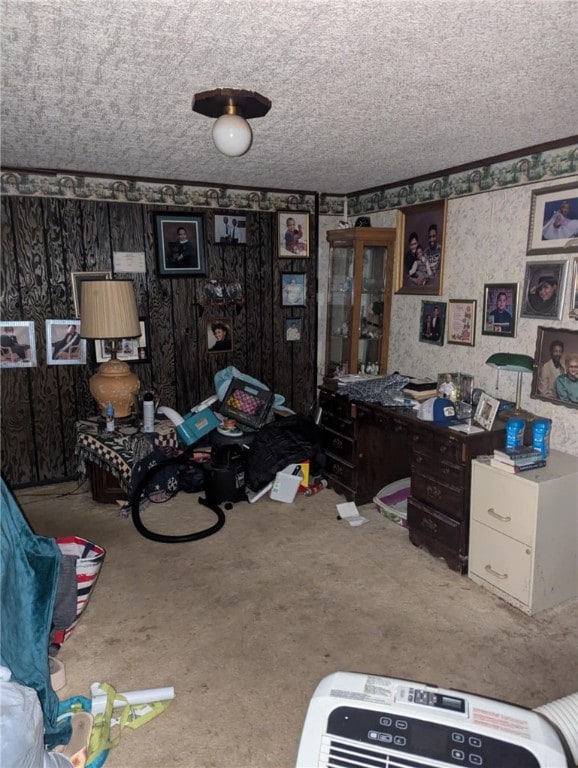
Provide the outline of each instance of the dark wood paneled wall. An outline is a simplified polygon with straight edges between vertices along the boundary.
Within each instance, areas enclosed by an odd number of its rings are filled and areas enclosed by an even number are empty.
[[[315,216],[310,216],[310,259],[277,259],[277,214],[246,211],[248,245],[214,245],[214,213],[232,213],[221,209],[179,209],[179,215],[203,214],[207,261],[207,277],[170,279],[158,277],[155,249],[154,214],[167,211],[164,207],[46,198],[2,197],[1,314],[4,321],[34,321],[38,366],[30,369],[3,368],[1,372],[1,428],[2,474],[13,487],[68,478],[76,475],[75,444],[75,422],[97,412],[88,388],[88,378],[96,369],[93,343],[87,342],[87,366],[47,366],[45,320],[74,318],[71,272],[113,270],[113,251],[145,252],[146,274],[132,274],[140,315],[148,319],[150,362],[133,366],[144,387],[154,386],[164,403],[182,413],[214,392],[214,374],[229,365],[259,380],[286,398],[286,404],[297,412],[306,413],[314,402],[316,386],[316,313],[317,228]],[[209,279],[239,280],[244,290],[245,304],[241,311],[201,308],[203,284]],[[281,306],[281,272],[305,272],[307,276],[307,307],[287,309]],[[233,352],[207,354],[206,322],[210,317],[226,317],[233,327],[234,347]],[[284,320],[291,315],[303,318],[302,341],[293,343],[285,342]]]

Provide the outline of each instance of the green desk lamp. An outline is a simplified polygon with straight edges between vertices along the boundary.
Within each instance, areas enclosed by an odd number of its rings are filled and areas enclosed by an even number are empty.
[[[524,414],[533,418],[534,415],[522,410],[520,406],[521,402],[522,379],[523,373],[533,373],[534,363],[533,358],[527,355],[512,353],[497,353],[492,355],[486,360],[486,364],[498,370],[498,380],[496,388],[498,388],[500,371],[513,371],[517,373],[517,379],[516,402],[514,412],[509,412],[517,415]]]

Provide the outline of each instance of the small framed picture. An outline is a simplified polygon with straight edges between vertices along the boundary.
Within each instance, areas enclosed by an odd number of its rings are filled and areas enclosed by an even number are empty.
[[[97,271],[93,272],[71,272],[72,290],[75,314],[76,318],[80,318],[81,303],[81,286],[82,282],[91,280],[95,281],[99,281],[112,278],[112,273],[109,271]]]
[[[555,187],[549,187],[532,191],[527,251],[527,255],[550,254],[561,254],[578,248],[578,186],[575,182]]]
[[[445,372],[447,373],[438,374],[437,381],[437,396],[449,399],[453,402],[458,401],[459,389],[459,373],[455,372]]]
[[[281,273],[281,285],[282,295],[281,302],[282,306],[305,306],[306,292],[306,273]]]
[[[541,261],[539,262],[527,262],[526,267],[523,292],[523,300],[520,313],[521,317],[543,319],[547,318],[560,320],[562,316],[562,310],[565,292],[568,268],[568,261]]]
[[[575,256],[573,263],[573,275],[572,288],[570,298],[570,307],[569,316],[574,319],[578,320],[578,256]]]
[[[34,331],[34,321],[0,321],[0,368],[29,368],[37,366],[36,349]]]
[[[514,283],[499,284],[484,284],[484,311],[482,329],[482,335],[509,337],[516,337],[516,323],[517,305],[518,285]]]
[[[228,320],[224,320],[219,318],[209,318],[206,323],[207,343],[208,353],[218,353],[233,351],[233,336],[231,324]]]
[[[425,301],[422,301],[420,322],[419,341],[443,346],[444,342],[446,317],[446,302]]]
[[[246,216],[215,215],[215,223],[214,242],[216,245],[237,244],[247,244],[246,225]]]
[[[203,216],[190,216],[159,214],[154,217],[155,223],[157,256],[159,275],[167,277],[200,276],[205,275],[205,254]]]
[[[150,362],[148,340],[147,323],[145,318],[139,318],[141,333],[140,338],[120,339],[116,341],[116,355],[117,359],[127,362],[142,363]],[[109,360],[111,356],[113,340],[95,340],[95,351],[96,361],[100,363]]]
[[[278,217],[278,254],[280,258],[309,258],[310,254],[309,243],[309,214],[290,211],[279,211],[277,215]]]
[[[86,341],[79,336],[80,324],[78,320],[56,320],[48,319],[46,325],[47,365],[77,365],[86,364]]]
[[[285,340],[289,342],[301,341],[302,327],[302,318],[291,317],[285,319]]]
[[[482,393],[479,400],[474,416],[474,421],[486,430],[491,430],[497,413],[499,408],[499,400],[490,396],[486,393]]]
[[[447,202],[443,200],[409,206],[399,209],[397,213],[397,230],[399,237],[396,243],[395,264],[395,293],[400,294],[427,294],[437,296],[442,295],[445,232],[447,209]]]
[[[475,346],[476,300],[450,300],[448,307],[448,326],[447,338],[448,344],[456,344],[468,346]]]
[[[554,404],[578,409],[578,330],[539,326],[537,334],[536,349],[534,360],[534,370],[531,393],[531,398],[548,401]]]

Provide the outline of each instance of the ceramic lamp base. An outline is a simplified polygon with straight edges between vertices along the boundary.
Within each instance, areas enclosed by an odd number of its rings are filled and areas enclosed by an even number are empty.
[[[100,364],[96,374],[91,377],[89,384],[90,392],[98,404],[102,415],[104,416],[106,408],[109,402],[114,406],[115,418],[124,418],[130,416],[134,405],[135,398],[140,388],[140,383],[138,377],[130,369],[127,363],[116,359],[111,359]]]

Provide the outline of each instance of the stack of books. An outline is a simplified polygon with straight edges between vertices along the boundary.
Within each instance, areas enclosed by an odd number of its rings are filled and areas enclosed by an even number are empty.
[[[415,400],[421,401],[436,396],[437,392],[437,380],[425,379],[410,378],[410,380],[402,393]]]
[[[490,465],[507,472],[514,473],[518,473],[541,468],[546,466],[546,460],[543,458],[540,450],[534,449],[530,446],[523,446],[519,448],[508,450],[495,450],[490,460]]]

